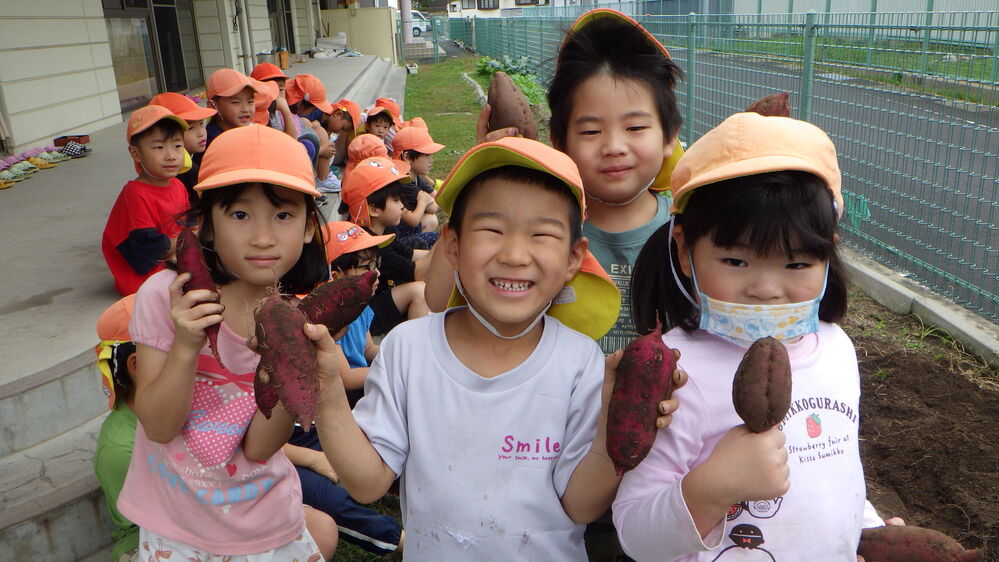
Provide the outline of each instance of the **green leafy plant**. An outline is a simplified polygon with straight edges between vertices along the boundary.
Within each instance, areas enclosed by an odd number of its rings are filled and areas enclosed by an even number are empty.
[[[498,71],[508,74],[521,90],[531,105],[545,104],[546,98],[545,92],[539,83],[534,72],[534,64],[530,58],[526,56],[515,59],[505,54],[501,59],[495,59],[488,57],[482,57],[476,63],[476,71],[479,75],[491,77]]]
[[[513,81],[521,90],[531,105],[539,105],[545,103],[546,97],[545,92],[535,78],[533,74],[512,74],[510,76]]]

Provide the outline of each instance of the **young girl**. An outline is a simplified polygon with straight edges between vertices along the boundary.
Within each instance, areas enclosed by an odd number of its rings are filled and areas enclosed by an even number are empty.
[[[140,526],[140,559],[157,560],[157,552],[172,551],[175,557],[207,560],[209,556],[238,555],[240,560],[319,560],[316,542],[305,528],[300,485],[293,467],[281,450],[292,430],[291,416],[279,406],[268,420],[257,409],[252,388],[258,357],[246,344],[253,329],[253,308],[275,288],[293,294],[306,292],[328,277],[310,162],[293,138],[270,127],[241,127],[221,134],[205,153],[197,190],[202,194],[192,212],[217,291],[182,290],[190,275],[164,270],[140,287],[129,329],[137,348],[135,411],[138,422],[133,459],[117,505],[121,513]],[[218,348],[224,368],[206,347],[206,327],[220,325]]]
[[[638,560],[724,560],[756,555],[771,560],[854,560],[862,527],[883,524],[866,500],[865,483],[858,448],[859,376],[854,347],[836,323],[843,318],[847,303],[845,274],[836,250],[836,224],[843,207],[835,149],[829,138],[815,126],[791,119],[743,113],[732,116],[692,145],[673,171],[675,220],[657,231],[639,256],[632,284],[636,327],[645,334],[667,316],[679,325],[662,336],[665,343],[681,352],[680,366],[691,375],[688,384],[676,392],[682,404],[669,431],[659,433],[652,451],[638,467],[625,475],[613,506],[614,521],[626,552]],[[789,352],[793,377],[792,406],[780,424],[760,434],[749,433],[732,406],[732,378],[748,345],[765,335],[780,339]]]

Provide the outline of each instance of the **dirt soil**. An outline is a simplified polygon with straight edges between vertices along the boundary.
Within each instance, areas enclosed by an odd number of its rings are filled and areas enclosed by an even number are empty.
[[[999,433],[995,427],[999,419],[999,372],[967,352],[947,334],[922,324],[916,316],[895,316],[858,290],[851,292],[848,316],[842,325],[853,340],[858,354],[862,382],[860,448],[868,486],[868,498],[883,517],[901,516],[908,524],[935,529],[959,540],[965,547],[985,550],[985,560],[999,560]]]

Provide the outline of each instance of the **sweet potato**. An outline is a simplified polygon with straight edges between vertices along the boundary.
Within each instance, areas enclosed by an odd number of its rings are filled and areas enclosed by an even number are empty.
[[[755,112],[764,116],[771,116],[790,117],[789,93],[787,91],[768,95],[761,98],[749,106],[745,111],[748,112]]]
[[[490,131],[508,127],[516,127],[522,137],[538,140],[536,123],[528,100],[511,78],[505,72],[497,71],[490,84],[487,101],[491,109],[488,125]]]
[[[307,431],[316,415],[318,394],[318,380],[316,371],[317,353],[316,345],[305,336],[302,328],[307,321],[305,314],[275,293],[262,301],[254,312],[255,320],[256,350],[260,357],[254,384],[256,401],[261,412],[268,418],[275,403],[273,391],[292,416]]]
[[[973,562],[984,560],[983,555],[979,550],[965,550],[960,543],[943,533],[930,529],[912,526],[885,526],[873,528],[863,529],[857,553],[862,555],[866,562]]]
[[[626,348],[617,369],[617,374],[608,407],[607,432],[607,450],[618,475],[634,468],[645,458],[655,441],[659,402],[669,398],[672,391],[672,379],[677,357],[673,350],[663,343],[661,325],[657,324],[656,329],[651,333],[633,340]]]
[[[202,289],[216,292],[217,289],[207,265],[200,242],[197,236],[190,228],[186,226],[178,236],[176,246],[176,262],[178,274],[187,273],[191,274],[190,280],[184,284],[183,290],[185,293],[192,290]],[[218,337],[220,324],[215,324],[205,329],[210,349],[216,360],[222,365],[222,361],[218,352]]]
[[[377,276],[376,272],[370,271],[361,275],[342,278],[321,284],[300,301],[298,307],[312,323],[326,325],[331,334],[335,334],[356,319],[361,313],[372,295]]]
[[[737,369],[733,383],[732,391],[733,403],[738,414],[752,432],[760,433],[769,429],[781,421],[789,409],[791,398],[791,374],[790,363],[785,345],[770,336],[755,341],[746,352]]]

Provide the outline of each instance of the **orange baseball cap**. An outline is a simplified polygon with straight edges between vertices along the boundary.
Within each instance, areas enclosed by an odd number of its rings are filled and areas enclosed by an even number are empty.
[[[300,74],[295,77],[295,86],[301,94],[301,100],[307,101],[328,115],[333,112],[333,106],[327,101],[325,88],[321,81],[313,75],[309,74]]]
[[[388,157],[388,153],[387,148],[383,140],[369,133],[364,133],[357,136],[348,144],[347,153],[346,165],[343,172],[344,181],[357,163],[367,158],[379,156],[384,157]]]
[[[564,182],[577,199],[582,213],[585,218],[585,198],[582,182],[576,165],[567,155],[538,141],[517,137],[508,137],[477,145],[463,155],[438,190],[437,203],[448,213],[452,212],[455,201],[461,190],[474,178],[486,170],[509,165],[524,167],[547,173]],[[606,334],[616,322],[620,312],[621,299],[620,292],[592,254],[587,251],[580,269],[555,298],[548,313],[570,327],[596,340]],[[459,306],[467,303],[455,287],[448,306]]]
[[[102,389],[108,401],[107,407],[113,409],[116,399],[111,367],[115,345],[132,340],[128,327],[134,307],[136,297],[134,293],[115,302],[102,313],[97,322],[97,333],[100,343],[95,347],[98,368],[101,374],[101,381]]]
[[[397,102],[393,98],[383,97],[378,97],[374,102],[374,107],[382,107],[387,109],[390,113],[396,126],[398,126],[402,121],[401,110]]]
[[[315,186],[313,166],[302,144],[281,131],[266,126],[252,125],[245,127],[238,127],[224,132],[215,139],[204,153],[199,173],[199,182],[194,188],[197,192],[247,182],[260,182],[286,187],[316,197],[320,195]]]
[[[696,188],[729,179],[776,171],[793,170],[809,172],[823,180],[831,192],[838,216],[843,213],[843,200],[841,190],[841,173],[838,165],[835,146],[825,132],[810,123],[786,117],[769,117],[750,112],[733,114],[690,146],[673,171],[673,214],[683,213],[691,195]]]
[[[398,127],[399,130],[409,127],[416,127],[424,129],[429,131],[429,129],[425,121],[422,117],[417,116],[407,121],[402,122]]]
[[[323,225],[323,234],[325,242],[327,261],[332,262],[344,254],[358,251],[373,247],[385,247],[395,238],[395,234],[390,234],[375,236],[370,234],[363,228],[353,223],[345,221],[334,221]]]
[[[256,64],[251,72],[250,76],[259,81],[265,81],[277,79],[287,79],[289,78],[276,64],[265,62]]]
[[[334,114],[337,111],[345,111],[350,117],[353,124],[353,134],[357,135],[362,124],[361,121],[361,111],[359,105],[355,102],[346,98],[342,98],[332,105]]]
[[[255,113],[253,119],[254,122],[262,125],[267,125],[269,121],[269,107],[279,96],[279,87],[277,83],[273,81],[261,81],[251,77],[258,89],[259,93],[254,99],[255,105]]]
[[[215,109],[201,107],[190,98],[182,94],[171,92],[166,92],[157,95],[150,100],[149,105],[156,105],[164,107],[171,111],[175,115],[186,121],[196,121],[206,119],[218,113]]]
[[[295,78],[289,78],[285,84],[285,98],[290,107],[294,105],[303,99],[304,94],[298,86]]]
[[[206,94],[208,98],[233,96],[249,86],[256,93],[260,92],[248,76],[235,70],[227,68],[222,68],[212,73],[208,81],[206,88]]]
[[[126,140],[129,144],[135,135],[147,130],[161,120],[166,119],[173,121],[179,124],[182,130],[186,131],[188,127],[187,122],[182,118],[176,115],[164,106],[158,105],[148,105],[133,112],[128,120],[126,130]]]
[[[394,156],[398,159],[404,150],[412,150],[424,154],[433,154],[446,147],[443,144],[435,143],[427,130],[419,127],[408,127],[398,131],[392,141]]]
[[[349,206],[351,220],[361,226],[370,226],[370,219],[367,206],[367,197],[382,188],[396,181],[408,179],[409,165],[383,157],[371,157],[358,162],[347,178],[343,182],[341,194],[344,202]]]

